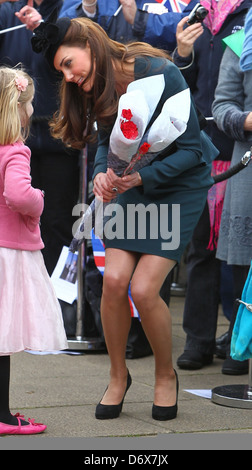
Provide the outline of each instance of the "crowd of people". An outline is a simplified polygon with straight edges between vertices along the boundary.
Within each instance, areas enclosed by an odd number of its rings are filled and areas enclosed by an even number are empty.
[[[131,321],[128,293],[129,288],[155,359],[155,381],[152,417],[157,420],[169,420],[177,417],[179,381],[172,359],[171,317],[169,307],[159,294],[165,279],[186,253],[187,285],[183,322],[186,340],[183,354],[176,361],[180,369],[196,370],[212,363],[214,354],[224,358],[222,373],[235,375],[248,373],[248,361],[235,361],[230,354],[230,345],[237,312],[236,297],[240,299],[252,258],[252,209],[250,193],[252,165],[230,178],[214,185],[213,176],[224,172],[237,163],[252,144],[252,105],[249,93],[252,64],[250,55],[252,0],[200,0],[205,13],[200,20],[188,22],[190,13],[199,5],[193,0],[182,11],[170,11],[170,2],[131,0],[11,0],[0,0],[0,30],[14,28],[0,36],[0,209],[2,222],[0,228],[0,383],[0,434],[33,434],[43,432],[47,427],[11,413],[9,403],[10,357],[13,353],[27,349],[44,350],[65,349],[67,344],[61,310],[53,290],[50,278],[63,246],[69,246],[72,238],[73,208],[78,201],[81,151],[95,141],[96,155],[91,169],[94,197],[109,204],[116,195],[115,218],[123,208],[123,236],[104,239],[106,253],[100,309],[103,331],[110,360],[110,382],[95,412],[96,419],[112,419],[120,416],[125,395],[133,380],[126,365],[125,352]],[[162,75],[163,86],[146,129],[158,122],[167,101],[188,90],[190,98],[185,128],[172,143],[157,151],[151,163],[121,177],[107,166],[110,139],[122,95],[137,82],[141,83]],[[176,247],[163,249],[161,233],[153,239],[151,223],[146,225],[145,237],[129,236],[127,210],[133,204],[148,208],[153,202],[158,210],[157,224],[161,227],[161,207],[174,205],[180,206],[180,239]],[[215,338],[220,302],[231,324],[224,337]],[[23,286],[18,298],[13,293],[16,285]],[[140,219],[134,221],[137,234],[141,232]],[[223,295],[225,280],[229,286]],[[24,22],[25,28],[15,28]]]

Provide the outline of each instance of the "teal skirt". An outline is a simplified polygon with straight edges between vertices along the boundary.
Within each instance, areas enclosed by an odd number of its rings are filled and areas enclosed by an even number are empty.
[[[114,248],[128,251],[155,255],[179,262],[189,242],[206,203],[208,191],[212,185],[211,170],[209,165],[200,165],[173,179],[174,184],[155,192],[154,196],[148,198],[143,193],[141,187],[134,188],[119,196],[113,208],[111,204],[109,217],[105,224],[104,231],[106,248]]]

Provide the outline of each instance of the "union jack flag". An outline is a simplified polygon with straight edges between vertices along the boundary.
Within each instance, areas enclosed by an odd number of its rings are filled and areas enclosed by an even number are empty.
[[[190,2],[190,0],[168,0],[167,2],[166,0],[166,5],[169,10],[169,11],[176,12],[183,12],[183,10],[187,7]],[[170,7],[167,6],[170,5]]]
[[[190,0],[156,0],[156,4],[159,4],[160,6],[158,11],[157,5],[155,6],[155,2],[146,2],[143,6],[143,10],[158,14],[160,9],[160,14],[167,12],[182,12],[185,8],[190,2]]]
[[[105,267],[105,251],[104,244],[100,238],[96,236],[95,235],[93,229],[92,232],[92,244],[94,260],[97,268],[100,272],[103,275]],[[131,312],[131,316],[140,320],[140,317],[138,312],[131,297],[130,286],[129,289],[128,295],[130,308]]]

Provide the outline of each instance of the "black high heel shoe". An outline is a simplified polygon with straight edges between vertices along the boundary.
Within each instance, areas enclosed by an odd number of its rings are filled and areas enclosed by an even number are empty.
[[[127,380],[127,383],[124,395],[122,401],[117,405],[106,405],[99,403],[96,408],[95,417],[98,419],[114,419],[120,416],[125,396],[128,390],[131,385],[132,381],[131,377],[128,370]]]
[[[177,408],[178,410],[177,403],[178,397],[179,383],[178,379],[177,372],[174,370],[176,377],[176,401],[175,405],[171,406],[161,406],[155,405],[153,402],[152,413],[152,418],[156,420],[162,421],[171,420],[177,417]]]

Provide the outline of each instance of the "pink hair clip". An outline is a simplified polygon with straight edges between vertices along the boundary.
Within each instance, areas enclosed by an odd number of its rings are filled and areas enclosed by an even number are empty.
[[[15,80],[15,82],[17,89],[21,92],[26,91],[28,85],[28,81],[27,78],[21,76],[17,76]]]

